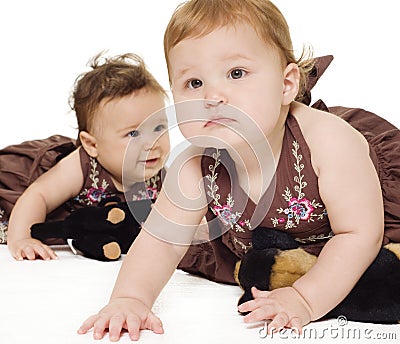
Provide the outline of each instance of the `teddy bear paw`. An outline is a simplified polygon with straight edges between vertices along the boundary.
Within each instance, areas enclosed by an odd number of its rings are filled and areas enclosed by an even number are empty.
[[[121,255],[121,250],[119,244],[116,242],[111,242],[109,243],[104,245],[103,248],[104,255],[107,259],[111,260],[115,260],[119,258]]]
[[[107,221],[111,222],[113,224],[117,224],[121,222],[125,219],[125,213],[122,209],[118,208],[112,208],[109,212],[108,214]]]

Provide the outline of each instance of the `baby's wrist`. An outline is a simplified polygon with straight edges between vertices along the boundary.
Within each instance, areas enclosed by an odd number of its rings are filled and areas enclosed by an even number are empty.
[[[308,312],[309,320],[310,321],[316,320],[314,315],[315,314],[311,305],[307,299],[306,299],[301,291],[296,286],[292,285],[292,289],[295,291],[302,303],[304,307],[307,311]]]

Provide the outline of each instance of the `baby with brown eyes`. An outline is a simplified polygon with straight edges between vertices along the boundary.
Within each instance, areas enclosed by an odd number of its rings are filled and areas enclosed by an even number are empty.
[[[100,54],[91,59],[91,70],[80,75],[76,80],[70,102],[71,107],[76,113],[79,132],[75,150],[61,160],[29,186],[17,201],[10,215],[7,233],[7,243],[11,254],[16,260],[57,259],[56,254],[48,245],[31,237],[30,228],[32,224],[45,221],[48,214],[56,210],[67,202],[73,207],[96,205],[108,197],[117,196],[121,201],[125,200],[127,184],[141,183],[150,186],[152,190],[150,198],[156,198],[161,187],[161,175],[165,161],[169,151],[168,123],[164,112],[159,110],[165,108],[166,92],[147,69],[142,59],[133,53],[109,57]],[[142,192],[141,197],[147,194]]]
[[[173,273],[176,267],[217,282],[235,284],[235,267],[252,245],[253,231],[256,227],[273,228],[287,233],[302,243],[301,248],[314,251],[319,256],[314,266],[290,286],[261,291],[256,285],[251,290],[252,298],[237,307],[246,323],[269,321],[267,333],[287,327],[301,331],[303,326],[324,316],[347,296],[373,261],[386,240],[398,244],[400,229],[398,200],[400,131],[375,115],[363,113],[366,125],[308,106],[301,101],[315,60],[305,51],[298,59],[295,55],[288,25],[280,10],[270,0],[188,0],[176,8],[164,33],[164,52],[180,131],[193,145],[171,164],[159,196],[123,263],[108,304],[81,324],[78,333],[83,334],[93,328],[93,339],[102,339],[108,330],[110,341],[118,341],[124,328],[132,340],[139,340],[141,330],[150,330],[158,334],[164,333],[162,321],[152,310],[152,306]],[[191,246],[194,233],[205,216],[209,230],[209,241]],[[378,127],[391,128],[374,131]]]

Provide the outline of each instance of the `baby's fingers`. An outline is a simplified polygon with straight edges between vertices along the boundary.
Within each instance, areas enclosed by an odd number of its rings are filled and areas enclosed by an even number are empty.
[[[244,313],[250,312],[256,309],[257,308],[257,304],[256,304],[255,300],[252,300],[245,302],[239,305],[237,308],[239,312]]]
[[[244,322],[248,323],[262,321],[272,319],[277,315],[277,313],[272,307],[264,306],[263,307],[257,308],[252,311],[244,317]]]
[[[47,253],[48,257],[51,259],[58,259],[58,256],[56,254],[49,246],[45,245],[44,248]],[[44,258],[43,255],[42,257]]]
[[[295,330],[298,331],[299,334],[302,334],[302,330],[303,324],[299,318],[296,317],[291,319],[289,325],[287,326],[293,329],[297,329]]]
[[[163,325],[160,319],[152,313],[150,313],[147,320],[146,324],[146,328],[151,330],[155,333],[157,334],[161,334],[164,333]]]
[[[264,297],[268,297],[271,292],[269,291],[264,291],[260,290],[255,287],[252,287],[251,290],[252,294],[255,299],[257,298]]]
[[[40,258],[44,260],[57,259],[57,257],[51,248],[46,245],[36,245],[33,247],[34,253],[35,251],[35,256]]]
[[[140,319],[138,316],[134,315],[129,315],[127,318],[126,325],[127,323],[127,328],[129,335],[130,339],[135,341],[139,340],[140,327],[141,323]]]
[[[109,323],[109,335],[110,341],[114,342],[119,340],[121,335],[122,329],[125,323],[125,318],[121,315],[115,315],[110,318]],[[96,324],[95,326],[95,332],[96,330]]]
[[[97,340],[103,338],[107,328],[109,328],[110,318],[109,316],[101,315],[100,314],[94,322],[93,327],[93,338]],[[112,337],[115,338],[116,336],[116,330],[118,326],[116,321],[114,321],[114,327],[108,330],[112,331]],[[118,338],[113,340],[114,341],[118,340],[121,330],[120,331],[117,336],[118,336]],[[111,338],[111,334],[110,332],[110,336]]]
[[[275,315],[275,316],[268,326],[268,332],[266,333],[278,332],[289,324],[289,317],[285,312],[281,312]]]
[[[238,311],[243,313],[250,312],[251,312],[261,307],[266,306],[272,305],[272,301],[264,297],[262,298],[256,298],[252,300],[245,302],[242,304],[238,306]]]
[[[26,246],[28,247],[24,247],[21,252],[21,257],[30,260],[35,260],[36,258],[36,253],[32,246]]]
[[[13,256],[14,256],[15,259],[19,261],[22,261],[24,258],[22,254],[22,249],[21,251],[20,249],[16,251]]]
[[[46,245],[38,244],[29,244],[18,250],[17,251],[15,255],[15,259],[19,260],[23,260],[25,258],[29,260],[35,260],[36,258],[40,258],[44,260],[56,259],[58,258],[52,249]]]
[[[98,317],[98,315],[94,315],[90,317],[80,326],[80,327],[77,332],[79,333],[77,334],[86,334],[94,325]]]

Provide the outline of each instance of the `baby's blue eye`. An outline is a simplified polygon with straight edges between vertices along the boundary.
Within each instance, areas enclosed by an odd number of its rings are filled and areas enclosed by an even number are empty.
[[[128,133],[129,138],[130,137],[135,137],[139,136],[139,132],[138,130],[134,130]]]
[[[163,130],[165,129],[165,125],[163,124],[159,124],[161,125],[157,125],[154,130],[154,131],[158,132]]]
[[[203,83],[202,82],[201,80],[197,79],[194,79],[190,80],[187,84],[188,88],[191,89],[195,89],[201,87]]]
[[[244,70],[240,69],[235,69],[231,71],[229,75],[230,77],[230,78],[234,79],[238,79],[242,78],[245,74],[246,72]]]

